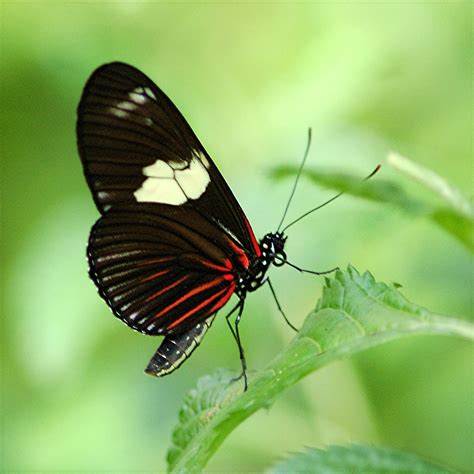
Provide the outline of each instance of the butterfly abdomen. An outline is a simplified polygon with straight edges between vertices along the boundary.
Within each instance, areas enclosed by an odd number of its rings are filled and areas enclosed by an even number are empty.
[[[188,331],[181,334],[166,336],[146,367],[145,373],[154,376],[164,376],[176,370],[192,353],[199,345],[205,334],[211,326],[215,316],[198,324]]]

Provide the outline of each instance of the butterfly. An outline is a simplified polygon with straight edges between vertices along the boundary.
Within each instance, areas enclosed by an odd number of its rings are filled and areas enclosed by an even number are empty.
[[[246,216],[222,175],[178,109],[158,86],[141,71],[124,63],[114,62],[97,68],[86,83],[77,111],[77,144],[86,180],[101,216],[91,229],[87,250],[90,276],[102,297],[115,315],[131,328],[147,335],[165,337],[144,370],[148,375],[161,376],[171,373],[185,361],[199,344],[219,311],[234,294],[238,301],[225,318],[238,346],[244,382],[247,389],[246,364],[239,331],[239,325],[247,294],[268,283],[283,318],[291,325],[281,308],[267,273],[270,267],[288,264],[304,271],[289,262],[284,251],[286,236],[283,231],[269,232],[258,242]],[[295,183],[280,228],[295,190]],[[234,324],[229,320],[235,314]],[[309,141],[302,166],[309,148]]]

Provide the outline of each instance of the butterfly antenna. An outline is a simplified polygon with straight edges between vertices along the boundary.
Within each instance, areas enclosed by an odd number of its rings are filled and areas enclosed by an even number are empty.
[[[328,200],[314,208],[306,212],[293,221],[291,222],[286,226],[285,225],[284,229],[281,231],[284,232],[290,227],[298,222],[310,214],[320,209],[333,201],[345,193],[345,191],[342,191],[337,194]],[[381,167],[380,163],[369,175],[362,180],[362,181],[366,181],[372,177],[378,172]]]
[[[303,168],[308,155],[311,143],[312,134],[312,130],[310,127],[308,130],[308,139],[306,148],[303,159],[299,167],[295,181],[288,201],[285,208],[284,212],[278,227],[277,232],[279,231],[282,225],[288,211],[290,204],[295,193],[298,182]]]

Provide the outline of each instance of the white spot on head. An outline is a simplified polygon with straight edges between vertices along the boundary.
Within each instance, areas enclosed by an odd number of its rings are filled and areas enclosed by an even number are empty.
[[[205,191],[210,181],[210,176],[201,162],[198,158],[193,158],[187,167],[182,169],[187,163],[169,163],[159,160],[143,169],[143,174],[148,177],[143,183],[139,189],[134,192],[134,196],[138,202],[153,202],[174,205],[180,205],[185,203],[189,199],[198,199]]]

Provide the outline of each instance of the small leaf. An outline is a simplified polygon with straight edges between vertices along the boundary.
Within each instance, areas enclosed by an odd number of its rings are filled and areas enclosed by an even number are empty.
[[[400,172],[413,179],[436,194],[450,207],[459,214],[471,219],[474,217],[474,211],[470,203],[462,194],[459,190],[433,171],[422,166],[395,152],[390,152],[387,158],[387,163]]]
[[[235,398],[240,395],[241,390],[238,389],[237,384],[233,384],[235,390],[222,390],[223,387],[229,386],[234,375],[229,371],[221,369],[212,375],[205,376],[198,380],[197,387],[189,392],[185,398],[184,402],[179,414],[179,419],[180,423],[173,432],[172,439],[174,446],[169,449],[167,457],[168,464],[172,466],[182,451],[181,447],[188,445],[211,420],[215,414],[219,412],[220,408],[228,404]]]
[[[361,472],[374,474],[381,473],[427,473],[431,474],[438,473],[451,473],[456,471],[433,463],[413,454],[382,447],[359,445],[352,445],[348,446],[331,446],[326,449],[307,448],[304,452],[295,454],[268,470],[266,474],[281,474],[293,472],[313,474],[333,474]]]
[[[389,204],[398,208],[410,215],[429,219],[451,234],[472,251],[474,251],[474,242],[472,236],[472,229],[474,225],[474,211],[468,200],[462,196],[461,192],[433,172],[395,153],[391,153],[388,158],[388,163],[400,172],[414,179],[424,187],[437,194],[440,202],[436,203],[409,196],[401,185],[383,179],[379,176],[365,183],[359,178],[343,174],[318,172],[310,170],[303,170],[303,174],[318,185],[377,202]],[[280,178],[297,174],[297,168],[282,166],[272,170],[271,177]]]
[[[339,173],[333,173],[304,169],[302,174],[308,178],[314,183],[325,188],[341,191],[351,195],[377,202],[392,204],[410,214],[419,216],[428,215],[431,211],[431,206],[409,196],[400,185],[384,179],[379,176],[383,171],[383,167],[378,176],[369,181],[364,181],[359,177],[355,177],[347,174]],[[283,178],[297,174],[298,168],[286,166],[281,166],[272,171],[271,176],[275,178]]]
[[[220,371],[215,376],[208,376],[200,380],[197,387],[188,394],[180,414],[179,423],[173,434],[173,445],[168,454],[169,469],[174,472],[200,471],[230,432],[243,421],[259,409],[269,407],[277,395],[310,373],[339,359],[395,339],[409,335],[426,334],[454,335],[474,340],[474,325],[462,320],[437,315],[408,301],[394,286],[379,282],[368,272],[361,275],[352,266],[346,272],[338,271],[333,278],[327,278],[323,293],[314,312],[309,315],[300,331],[290,343],[264,370],[249,374],[249,389],[244,393],[242,383],[231,383],[230,373]]]

